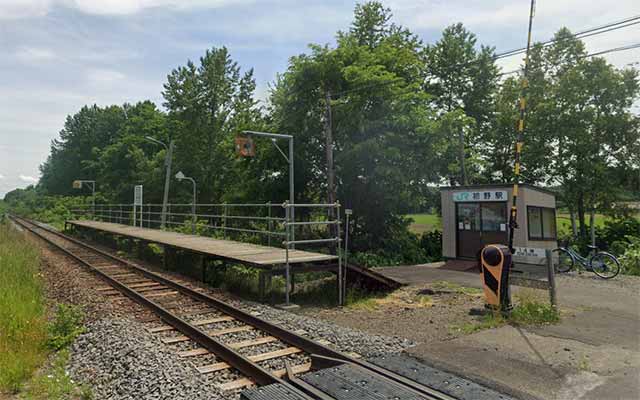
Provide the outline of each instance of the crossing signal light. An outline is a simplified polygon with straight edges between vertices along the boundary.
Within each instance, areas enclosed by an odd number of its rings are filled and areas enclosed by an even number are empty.
[[[248,137],[239,136],[235,138],[235,146],[237,155],[244,157],[255,157],[255,145],[252,139]]]

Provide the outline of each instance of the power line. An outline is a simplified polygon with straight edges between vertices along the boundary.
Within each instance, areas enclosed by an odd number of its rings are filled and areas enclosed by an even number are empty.
[[[544,42],[538,43],[544,47],[554,43],[563,41],[574,38],[580,39],[598,35],[635,25],[640,24],[640,14],[632,17],[627,18],[614,22],[607,23],[602,25],[584,30],[563,38],[557,39],[550,39]],[[382,87],[403,80],[403,78],[397,78],[390,81],[379,83],[374,83],[346,90],[332,94],[332,99],[335,100],[342,95],[379,86]],[[496,54],[490,58],[496,60],[513,56],[526,52],[526,47]],[[521,70],[516,70],[498,74],[497,77],[519,72]],[[470,65],[481,60],[475,60],[464,64],[459,64],[460,67]],[[586,57],[597,55],[593,54]],[[622,51],[620,50],[612,50],[615,51]]]
[[[635,25],[640,23],[640,15],[631,17],[615,22],[608,23],[597,27],[591,28],[575,33],[568,37],[559,39],[551,39],[539,43],[540,45],[544,46],[572,38],[581,38],[593,36]],[[520,54],[526,51],[526,47],[496,54],[493,58],[495,60]]]
[[[637,48],[640,48],[640,43],[633,44],[609,49],[608,49],[593,53],[589,54],[579,57],[580,58],[587,58],[601,55],[616,52],[629,50]],[[522,71],[522,69],[517,69],[519,70],[514,70],[502,73],[497,76],[501,76],[508,75],[518,73]]]

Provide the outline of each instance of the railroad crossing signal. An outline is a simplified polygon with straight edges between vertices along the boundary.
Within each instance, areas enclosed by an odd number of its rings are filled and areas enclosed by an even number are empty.
[[[244,157],[255,157],[255,145],[253,141],[250,137],[238,136],[235,139],[235,146],[237,155]]]

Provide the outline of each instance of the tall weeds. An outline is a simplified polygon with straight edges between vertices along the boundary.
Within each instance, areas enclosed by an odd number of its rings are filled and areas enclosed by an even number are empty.
[[[30,377],[33,372],[46,358],[47,322],[46,322],[42,283],[38,268],[40,260],[38,251],[26,241],[24,236],[4,224],[0,224],[0,392],[15,392],[19,390],[22,382]]]

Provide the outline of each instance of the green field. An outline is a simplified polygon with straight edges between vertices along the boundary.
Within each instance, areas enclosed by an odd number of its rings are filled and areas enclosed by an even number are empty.
[[[435,229],[442,230],[442,222],[440,216],[433,214],[422,213],[424,214],[409,214],[405,216],[413,220],[410,226],[410,230],[415,233],[420,234],[431,231]]]
[[[424,213],[422,214],[407,214],[406,217],[412,219],[413,221],[410,226],[410,230],[415,233],[420,234],[436,229],[441,230],[442,228],[442,223],[441,218],[437,215]],[[557,224],[559,232],[569,232],[571,229],[571,223],[569,213],[557,213]],[[595,223],[597,227],[602,227],[607,219],[611,218],[601,214],[596,214],[595,219]],[[640,219],[640,215],[636,218]],[[587,224],[588,222],[588,215],[587,217]]]

